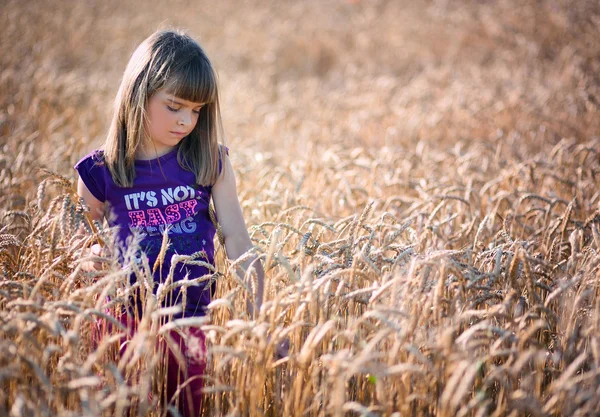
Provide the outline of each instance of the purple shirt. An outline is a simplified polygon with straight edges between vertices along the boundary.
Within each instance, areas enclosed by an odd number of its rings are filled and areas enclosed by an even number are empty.
[[[151,269],[160,251],[163,230],[167,227],[170,243],[163,265],[154,272],[155,283],[164,282],[170,270],[171,258],[174,254],[187,255],[202,251],[206,253],[206,258],[198,256],[195,260],[204,261],[214,265],[214,247],[213,240],[215,228],[208,214],[208,209],[211,196],[211,188],[197,185],[193,173],[182,168],[177,161],[177,147],[174,150],[154,160],[135,160],[136,176],[132,187],[128,188],[120,187],[115,184],[103,160],[103,152],[96,150],[79,161],[75,166],[82,180],[92,194],[100,201],[108,203],[107,219],[110,226],[118,229],[117,244],[124,245],[133,233],[141,235],[140,249],[147,255]],[[205,315],[205,308],[210,301],[211,287],[204,282],[196,286],[187,286],[186,304],[183,308],[184,313],[176,317]],[[211,273],[206,267],[177,263],[173,280],[175,282],[184,279],[187,274],[191,280]],[[183,303],[183,291],[176,287],[165,299],[164,307]],[[137,280],[133,273],[130,279],[132,283]],[[154,292],[159,285],[155,284]]]

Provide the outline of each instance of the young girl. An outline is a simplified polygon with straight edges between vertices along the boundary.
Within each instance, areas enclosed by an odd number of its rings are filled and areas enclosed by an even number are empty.
[[[237,196],[236,183],[227,148],[219,144],[220,114],[216,76],[209,60],[199,45],[187,35],[176,31],[162,31],[153,34],[140,44],[127,65],[115,102],[114,114],[106,141],[102,149],[93,151],[74,166],[79,173],[78,192],[89,206],[92,219],[101,221],[105,216],[109,225],[117,230],[116,243],[121,248],[141,238],[140,250],[147,258],[151,267],[156,263],[166,229],[170,243],[162,266],[154,269],[154,292],[171,270],[171,258],[174,254],[189,255],[201,252],[200,260],[213,264],[215,227],[208,213],[211,196],[221,226],[227,257],[236,259],[252,247]],[[199,415],[205,347],[204,336],[198,328],[190,328],[182,339],[179,332],[173,330],[170,336],[179,346],[188,363],[182,368],[171,352],[168,359],[167,400],[174,402],[173,395],[185,378],[187,382],[179,397],[179,407],[181,415]],[[175,287],[162,306],[181,306],[181,312],[176,317],[204,316],[211,294],[211,286],[201,282],[199,286]],[[177,263],[174,270],[173,281],[198,278],[211,273],[207,268],[199,265]],[[259,310],[262,302],[263,282],[263,269],[257,262],[252,265],[257,271],[256,299],[249,309],[251,314]],[[128,311],[128,323],[140,317]],[[138,279],[132,273],[131,283]],[[250,267],[251,259],[243,267]],[[142,311],[139,305],[132,309]]]

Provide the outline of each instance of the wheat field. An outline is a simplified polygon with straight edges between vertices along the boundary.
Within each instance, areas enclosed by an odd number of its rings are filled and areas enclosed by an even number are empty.
[[[348,0],[183,2],[4,0],[0,22],[0,416],[166,416],[174,406],[163,401],[164,370],[156,346],[172,326],[198,326],[207,334],[208,360],[203,407],[205,416],[597,416],[600,404],[600,4],[595,0],[404,1]],[[150,264],[139,269],[145,316],[122,358],[117,353],[122,330],[111,314],[126,302],[133,288],[115,259],[99,258],[100,272],[84,272],[81,267],[92,240],[110,238],[103,226],[91,224],[75,193],[73,163],[103,142],[120,76],[135,46],[158,27],[183,27],[204,46],[219,75],[223,120],[246,222],[265,269],[265,302],[259,316],[248,317],[245,306],[254,289],[233,272],[239,261],[227,261],[220,247],[214,276],[219,285],[207,318],[164,324],[164,311],[151,292]],[[290,344],[288,357],[276,357],[276,346],[286,339]],[[91,336],[100,330],[100,344]]]

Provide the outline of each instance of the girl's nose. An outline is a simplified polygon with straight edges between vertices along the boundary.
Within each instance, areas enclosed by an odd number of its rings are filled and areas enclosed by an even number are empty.
[[[179,122],[179,124],[183,126],[187,126],[191,124],[192,122],[192,115],[188,113],[190,112],[183,111],[182,113],[181,111],[181,116]]]

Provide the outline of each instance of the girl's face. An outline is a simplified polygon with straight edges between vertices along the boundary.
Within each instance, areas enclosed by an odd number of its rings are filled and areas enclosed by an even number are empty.
[[[197,103],[184,100],[177,97],[162,90],[159,90],[150,98],[147,107],[147,123],[146,128],[149,135],[150,143],[145,143],[138,152],[137,158],[142,159],[152,159],[162,156],[170,151],[184,138],[191,133],[197,123],[200,111],[204,103]]]

